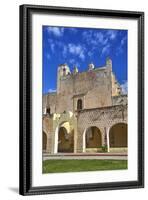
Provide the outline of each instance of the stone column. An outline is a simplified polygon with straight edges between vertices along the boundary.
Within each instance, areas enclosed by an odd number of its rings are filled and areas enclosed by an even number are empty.
[[[102,140],[102,146],[105,146],[106,144],[106,127],[104,127],[100,128],[100,129]]]
[[[104,144],[102,145],[107,146],[107,129],[108,128],[104,127]]]
[[[80,131],[79,129],[77,140],[77,153],[82,153],[83,151],[83,132],[80,132],[83,130]]]
[[[51,140],[53,140],[52,145],[52,153],[54,154],[58,153],[58,133],[59,129],[58,125],[55,129],[55,130],[52,135],[53,135],[53,139]]]
[[[77,153],[77,137],[78,139],[77,134],[78,136],[77,127],[77,118],[74,117],[73,121],[74,123],[73,122],[74,126],[74,153]]]
[[[107,130],[107,152],[110,152],[110,147],[109,134],[110,128],[108,126],[106,130]]]
[[[47,136],[47,144],[46,149],[47,153],[52,153],[52,141],[51,134],[48,133]]]

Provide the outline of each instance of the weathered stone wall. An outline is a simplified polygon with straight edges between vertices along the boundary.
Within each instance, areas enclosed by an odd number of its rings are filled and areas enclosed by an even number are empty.
[[[60,115],[57,115],[57,117],[53,115],[49,116],[48,115],[43,118],[43,130],[47,135],[48,142],[47,145],[47,151],[50,153],[54,153],[58,150],[54,151],[55,146],[56,130],[60,130],[58,129],[63,126],[64,127],[68,130],[70,130],[69,132],[73,131],[74,135],[74,152],[83,152],[84,150],[84,140],[85,136],[84,135],[87,129],[91,127],[97,127],[100,131],[101,132],[102,146],[107,144],[107,135],[113,125],[120,123],[124,123],[127,124],[127,105],[115,105],[117,106],[112,106],[108,107],[91,109],[85,109],[76,113],[73,115],[69,113],[64,113]],[[68,128],[63,124],[65,123],[69,124],[69,128]]]
[[[58,78],[59,82],[59,89],[58,93],[50,93],[46,95],[43,96],[43,110],[45,110],[45,107],[50,107],[51,113],[62,113],[65,111],[72,111],[76,110],[77,99],[81,98],[83,102],[83,104],[85,109],[102,107],[111,106],[112,104],[112,77],[111,79],[112,74],[111,69],[108,67],[103,67],[101,68],[97,68],[90,71],[79,73],[73,74],[69,74]],[[83,98],[82,98],[79,96],[83,96]],[[77,96],[77,98],[74,97]]]
[[[56,106],[57,98],[57,94],[55,93],[51,93],[49,94],[43,95],[42,102],[43,109],[43,113],[45,114],[47,109],[50,108],[50,112],[53,113],[57,112],[56,111]]]
[[[66,100],[68,105],[67,109],[73,110],[73,105],[68,102],[73,100],[72,98],[68,99],[68,97],[72,97],[74,95],[80,95],[85,93],[84,98],[85,96],[84,105],[85,103],[85,108],[95,108],[105,106],[110,106],[112,102],[111,101],[111,73],[110,68],[104,67],[103,68],[99,68],[89,71],[75,74],[68,75],[64,77],[61,77],[60,84],[60,93],[59,97],[62,98],[61,95],[62,95],[66,96]],[[65,107],[64,104],[66,103],[64,102],[63,103],[63,107]],[[63,97],[63,102],[64,100],[64,98]],[[59,110],[63,111],[60,109],[59,109]]]
[[[105,145],[106,143],[106,137],[105,139],[108,130],[115,124],[120,123],[127,123],[127,106],[117,105],[119,106],[114,106],[103,108],[92,109],[84,110],[80,111],[78,115],[78,137],[77,152],[82,152],[83,148],[83,136],[85,132],[86,129],[92,126],[96,126],[101,131],[102,137],[102,144]]]
[[[112,81],[112,96],[117,96],[121,95],[121,88],[117,80],[116,79],[116,78],[113,72],[112,73],[111,77]]]
[[[43,129],[43,132],[46,134],[47,138],[47,143],[46,148],[47,146],[46,152],[51,153],[52,151],[53,146],[53,142],[55,135],[55,133],[53,131],[53,117],[52,115],[50,116],[47,115],[43,117],[42,125]]]
[[[121,96],[116,96],[112,97],[112,105],[127,105],[128,104],[128,100],[127,95],[119,95]]]

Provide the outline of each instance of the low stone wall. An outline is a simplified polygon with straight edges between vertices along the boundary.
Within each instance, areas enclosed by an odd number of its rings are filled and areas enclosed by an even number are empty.
[[[102,151],[103,153],[102,148],[86,148],[86,152],[89,153],[94,153],[101,152],[102,154]]]
[[[128,148],[122,147],[124,148],[110,148],[110,152],[117,153],[128,153]]]

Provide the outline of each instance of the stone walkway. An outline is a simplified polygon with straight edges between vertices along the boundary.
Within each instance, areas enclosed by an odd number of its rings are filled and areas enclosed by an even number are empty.
[[[87,153],[80,153],[76,154],[72,153],[68,153],[64,154],[66,153],[61,154],[63,153],[60,153],[56,154],[44,154],[43,156],[43,160],[60,159],[66,160],[69,159],[98,159],[102,160],[106,159],[119,160],[127,160],[128,157],[127,154],[123,153],[122,154],[120,153],[92,153],[94,154],[90,153],[89,154]]]

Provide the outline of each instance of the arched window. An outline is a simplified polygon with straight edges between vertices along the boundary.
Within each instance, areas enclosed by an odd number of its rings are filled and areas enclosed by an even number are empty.
[[[77,110],[81,110],[82,108],[82,100],[80,99],[78,99],[77,104]]]
[[[50,108],[51,107],[47,108],[47,114],[51,115],[49,114],[52,114],[50,112]]]

